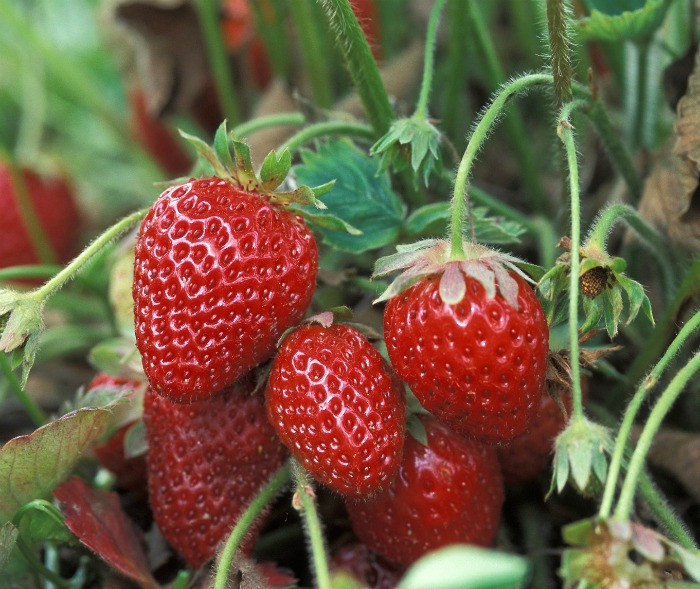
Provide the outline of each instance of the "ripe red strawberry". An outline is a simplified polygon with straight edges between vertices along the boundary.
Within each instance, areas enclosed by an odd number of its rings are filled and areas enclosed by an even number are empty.
[[[273,361],[266,391],[268,417],[283,442],[313,477],[339,493],[347,495],[366,495],[381,489],[391,481],[398,468],[405,431],[405,410],[402,385],[386,362],[365,336],[351,326],[334,323],[327,327],[316,323],[307,323],[297,328],[284,339]]]
[[[153,389],[175,401],[188,402],[205,398],[222,390],[272,355],[277,341],[284,331],[302,319],[313,295],[318,264],[318,252],[312,233],[298,216],[271,203],[266,194],[242,190],[231,182],[218,178],[204,178],[168,188],[155,203],[143,221],[136,245],[133,291],[137,346],[141,353],[145,372]]]
[[[56,261],[62,263],[68,261],[76,251],[78,232],[80,224],[80,216],[72,189],[64,179],[56,177],[52,178],[41,177],[31,170],[25,168],[18,170],[18,177],[22,179],[26,189],[29,202]],[[0,161],[0,233],[0,267],[40,263],[41,259],[30,236],[18,203],[20,189],[13,175],[11,167],[4,161]]]
[[[358,542],[341,547],[331,558],[329,566],[332,573],[337,574],[342,571],[352,577],[363,587],[369,589],[395,589],[401,577],[401,572],[378,554],[371,550],[364,544]]]
[[[450,269],[450,281],[463,277],[463,295],[450,304],[443,300],[441,283],[443,274],[430,274],[388,301],[384,317],[385,338],[389,357],[397,373],[409,386],[424,407],[459,433],[493,443],[507,442],[524,431],[536,413],[544,385],[548,351],[548,326],[538,299],[527,283],[518,274],[502,269],[490,273],[492,294],[488,293],[482,281],[457,266]],[[504,296],[504,287],[510,291]],[[498,282],[494,285],[494,273]]]
[[[135,424],[135,420],[130,420],[121,425],[109,439],[93,448],[94,453],[101,465],[113,473],[116,478],[116,487],[138,493],[145,491],[146,487],[146,459],[145,454],[127,458],[125,454],[125,437],[129,429]],[[91,393],[101,388],[118,390],[135,391],[142,386],[141,382],[127,378],[117,377],[104,373],[99,373],[87,386],[86,392]]]
[[[285,460],[286,452],[266,418],[262,394],[253,394],[252,379],[246,378],[222,394],[207,400],[185,404],[174,403],[148,389],[144,402],[144,415],[148,445],[148,482],[151,505],[155,521],[166,539],[185,559],[191,566],[197,568],[213,557],[218,544],[225,538],[241,514],[262,487]]]
[[[370,548],[398,566],[407,567],[428,551],[454,543],[467,543],[485,546],[491,545],[498,530],[504,496],[503,483],[495,449],[478,441],[462,437],[431,416],[420,416],[426,430],[428,446],[424,446],[412,436],[407,436],[399,472],[392,485],[386,490],[370,498],[361,500],[345,500],[353,529],[358,537]]]

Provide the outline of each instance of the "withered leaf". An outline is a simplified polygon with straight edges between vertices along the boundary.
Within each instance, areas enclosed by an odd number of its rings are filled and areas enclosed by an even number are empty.
[[[700,195],[697,190],[700,176],[700,49],[696,54],[693,72],[688,81],[688,91],[678,104],[675,128],[675,141],[672,154],[658,163],[646,181],[639,209],[641,214],[650,221],[665,229],[670,239],[679,246],[694,252],[700,251]]]

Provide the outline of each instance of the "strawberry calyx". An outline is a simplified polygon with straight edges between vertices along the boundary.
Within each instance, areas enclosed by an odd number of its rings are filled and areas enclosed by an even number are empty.
[[[227,130],[226,120],[217,129],[211,146],[199,138],[183,131],[179,132],[194,148],[200,158],[195,168],[195,176],[201,177],[213,175],[224,179],[242,190],[264,196],[272,203],[283,205],[313,205],[321,210],[327,208],[318,198],[331,190],[334,184],[334,180],[316,187],[299,186],[291,190],[283,191],[277,190],[287,177],[291,168],[291,153],[287,148],[278,154],[274,149],[265,157],[257,175],[253,168],[249,146],[244,142],[236,138]]]
[[[33,364],[39,344],[39,337],[44,327],[42,316],[45,300],[36,296],[34,291],[24,293],[8,289],[0,289],[0,352],[10,353],[10,362],[13,370],[22,364],[22,375],[21,384],[23,388],[26,383],[30,369]]]
[[[579,289],[582,295],[585,318],[579,330],[583,333],[596,328],[602,320],[611,339],[617,335],[619,324],[623,318],[627,326],[633,321],[641,310],[653,326],[654,322],[650,301],[642,285],[625,275],[626,261],[622,258],[609,256],[604,250],[594,243],[590,242],[579,248],[580,261],[579,274]],[[545,300],[553,306],[557,295],[568,288],[568,276],[570,269],[570,260],[571,240],[564,236],[557,245],[565,251],[557,260],[555,265],[543,275],[539,282],[539,289]],[[623,299],[623,292],[627,301],[626,306]]]
[[[435,274],[441,274],[439,285],[439,295],[446,304],[456,304],[463,298],[466,292],[465,276],[475,279],[483,286],[489,299],[493,298],[498,291],[513,308],[518,309],[518,285],[508,271],[514,272],[529,282],[534,282],[518,265],[525,263],[517,257],[489,248],[477,243],[463,241],[463,252],[458,259],[453,258],[450,241],[442,239],[428,239],[410,244],[397,246],[397,253],[377,259],[372,277],[381,277],[402,270],[375,302],[382,302],[394,297],[423,277]]]

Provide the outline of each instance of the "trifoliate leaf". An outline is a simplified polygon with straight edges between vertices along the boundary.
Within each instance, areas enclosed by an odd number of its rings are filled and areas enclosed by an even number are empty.
[[[325,196],[323,201],[329,214],[333,215],[362,233],[356,234],[324,228],[319,230],[322,240],[335,249],[357,253],[382,247],[396,241],[401,229],[405,212],[405,207],[400,197],[392,190],[388,174],[380,171],[378,163],[347,140],[334,140],[320,145],[316,151],[302,150],[302,163],[293,169],[298,183],[313,186],[321,186],[331,181],[336,181],[332,191]]]
[[[581,19],[576,25],[576,29],[582,41],[590,41],[594,40],[616,42],[646,38],[650,36],[662,23],[667,10],[670,4],[670,0],[585,0],[591,11],[590,16]]]

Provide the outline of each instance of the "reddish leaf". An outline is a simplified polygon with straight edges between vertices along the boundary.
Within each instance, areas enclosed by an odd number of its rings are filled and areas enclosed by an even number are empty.
[[[145,554],[142,548],[143,540],[141,533],[122,511],[118,496],[114,493],[97,490],[90,487],[81,479],[73,477],[56,489],[54,493],[66,518],[66,525],[85,545],[95,552],[108,564],[143,587],[151,589],[156,589],[160,586],[151,575]]]

